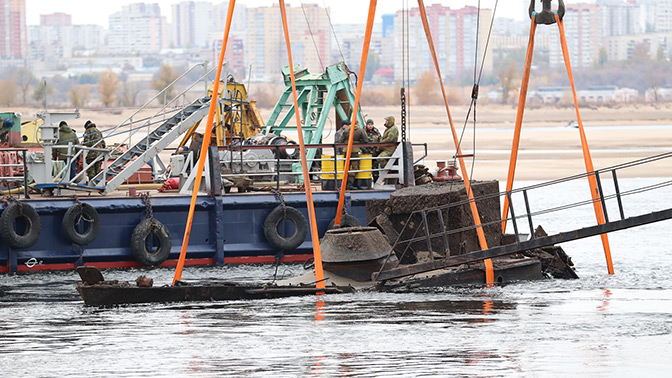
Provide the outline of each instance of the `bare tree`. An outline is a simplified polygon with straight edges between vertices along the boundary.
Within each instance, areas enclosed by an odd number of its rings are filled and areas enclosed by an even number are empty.
[[[45,80],[41,80],[33,92],[33,100],[34,100],[38,103],[42,103],[48,95],[52,94],[54,92],[54,88],[50,86],[48,86]]]
[[[417,105],[433,105],[439,103],[438,99],[442,96],[437,91],[438,86],[436,77],[429,71],[425,71],[415,85],[412,92],[415,99],[417,99]]]
[[[135,83],[124,82],[121,86],[119,95],[119,99],[122,106],[136,106],[137,97],[139,90]]]
[[[76,86],[71,87],[70,91],[68,92],[67,96],[70,100],[73,107],[77,108],[81,108],[87,104],[91,97],[91,87],[88,83],[84,85]]]
[[[10,106],[14,104],[16,97],[17,92],[17,88],[14,82],[10,80],[0,80],[0,105],[6,106]]]
[[[152,80],[151,85],[152,89],[159,91],[165,90],[165,94],[159,100],[164,103],[165,103],[173,99],[175,95],[175,90],[174,86],[168,87],[168,85],[174,81],[178,76],[177,72],[169,65],[165,64],[161,66],[160,71],[156,74]]]
[[[498,70],[497,75],[499,79],[502,90],[502,104],[509,104],[509,96],[510,92],[516,88],[516,82],[518,78],[518,67],[515,62],[509,60],[508,64],[503,64]]]
[[[109,69],[103,73],[100,80],[98,84],[98,90],[101,95],[101,101],[105,107],[108,107],[117,100],[116,95],[117,90],[119,85],[119,79],[116,73]]]
[[[22,103],[24,106],[27,102],[27,99],[30,88],[32,86],[36,79],[32,73],[28,68],[24,67],[20,67],[14,74],[14,81],[19,88],[21,92],[22,96]]]

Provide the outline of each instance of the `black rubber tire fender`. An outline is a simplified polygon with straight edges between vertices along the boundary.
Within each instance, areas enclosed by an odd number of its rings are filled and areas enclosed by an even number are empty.
[[[358,219],[355,217],[351,215],[347,214],[343,214],[341,218],[340,228],[351,227],[360,227],[362,226]],[[334,227],[335,223],[335,219],[333,219],[329,224],[328,229],[330,230],[336,228]]]
[[[35,209],[30,205],[26,203],[12,202],[5,208],[0,216],[0,235],[4,241],[12,248],[17,249],[25,249],[34,245],[37,241],[41,232],[41,221],[39,216]],[[26,229],[23,235],[18,234],[14,228],[14,222],[20,217],[24,218],[26,225]]]
[[[301,212],[295,208],[286,205],[286,219],[294,223],[295,231],[293,235],[287,238],[280,235],[278,231],[278,226],[285,218],[285,211],[282,206],[278,206],[267,216],[263,226],[264,234],[269,245],[280,251],[288,251],[293,250],[300,246],[306,239],[308,231],[308,222]]]
[[[62,222],[62,230],[67,239],[76,244],[81,245],[85,245],[90,243],[95,240],[99,233],[100,229],[100,218],[98,213],[94,207],[86,203],[72,205],[65,213]],[[80,220],[80,213],[82,218],[81,220],[89,224],[88,229],[83,233],[79,233],[77,230],[77,224]]]
[[[135,228],[132,234],[130,247],[133,255],[136,260],[146,266],[157,266],[166,261],[170,253],[172,245],[170,234],[166,226],[156,219],[150,218],[145,218]],[[147,238],[154,236],[159,242],[158,248],[150,253],[147,248]]]

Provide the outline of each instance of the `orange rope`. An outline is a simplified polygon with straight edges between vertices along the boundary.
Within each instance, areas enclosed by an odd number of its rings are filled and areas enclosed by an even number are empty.
[[[460,166],[462,170],[465,187],[470,202],[470,206],[477,232],[480,245],[482,250],[488,249],[487,242],[481,224],[480,218],[468,175],[468,171],[463,158],[458,136],[455,129],[448,103],[445,87],[443,82],[437,57],[426,14],[423,0],[418,0],[419,8],[425,32],[434,63],[442,93],[453,137]],[[490,259],[485,260],[486,272],[486,283],[490,284],[494,284],[494,273],[492,270],[492,264]]]
[[[313,248],[316,286],[318,288],[325,288],[323,268],[314,205],[311,188],[304,142],[299,109],[293,63],[291,51],[291,46],[288,28],[285,3],[284,0],[279,0],[285,38],[287,48],[289,67],[295,111],[303,174],[304,185],[311,231],[311,236]]]
[[[172,284],[174,286],[176,281],[180,281],[185,261],[193,220],[196,201],[201,182],[205,161],[208,154],[208,150],[212,133],[212,125],[216,108],[218,103],[217,96],[218,93],[222,69],[233,13],[235,6],[235,0],[230,0],[222,47],[220,53],[219,62],[213,89],[210,101],[210,106],[202,144],[200,154],[192,195],[182,246],[174,277]]]
[[[523,116],[526,100],[527,91],[529,83],[529,79],[531,70],[531,65],[534,47],[534,39],[536,28],[534,16],[531,19],[530,32],[522,81],[520,93],[512,147],[506,189],[507,193],[512,190],[519,147]],[[505,196],[504,200],[502,220],[502,233],[504,234],[506,230],[507,221],[509,209],[509,203],[508,196]]]
[[[599,193],[595,176],[593,163],[579,110],[578,103],[568,50],[565,33],[564,24],[556,12],[556,21],[558,25],[563,55],[572,91],[582,147],[586,169],[589,174],[588,177],[596,217],[598,224],[604,224],[605,220],[600,201]],[[607,234],[601,234],[601,237],[609,274],[614,274],[613,264],[611,257],[610,247]]]
[[[364,42],[360,67],[360,72],[358,78],[355,99],[351,117],[351,122],[345,163],[341,188],[339,194],[339,202],[338,202],[334,225],[338,226],[341,222],[342,212],[343,208],[349,168],[356,125],[357,115],[359,103],[367,62],[375,15],[377,0],[371,0],[370,3]]]

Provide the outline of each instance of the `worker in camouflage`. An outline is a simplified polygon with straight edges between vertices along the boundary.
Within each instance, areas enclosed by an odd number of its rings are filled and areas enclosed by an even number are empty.
[[[66,146],[71,143],[73,145],[80,145],[79,140],[76,133],[73,129],[69,127],[66,121],[61,121],[59,125],[59,137],[56,145],[64,145]],[[67,165],[67,160],[69,156],[68,148],[52,148],[52,158],[55,160],[59,160],[64,161]],[[70,180],[74,177],[76,173],[77,162],[73,159],[70,166]],[[75,151],[73,147],[72,154],[73,156],[76,151]]]
[[[378,143],[381,139],[381,135],[377,128],[374,125],[374,121],[371,119],[367,119],[365,129],[368,139],[368,143]],[[362,148],[362,152],[366,154],[370,154],[374,156],[376,155],[376,147],[366,147]]]
[[[355,127],[353,137],[353,145],[347,181],[347,189],[350,190],[356,189],[354,186],[357,172],[352,172],[358,170],[359,170],[359,160],[352,160],[359,157],[360,148],[354,146],[354,144],[368,143],[368,138],[366,132],[355,123]],[[343,131],[338,140],[339,143],[348,143],[349,140],[350,126],[343,126]]]
[[[83,141],[83,145],[87,147],[101,149],[106,148],[106,144],[100,131],[98,131],[95,124],[89,120],[85,124],[85,133]],[[102,164],[102,160],[99,160],[91,165],[87,170],[88,179],[90,180],[100,173]],[[103,153],[101,151],[89,150],[86,155],[86,164],[89,165]]]
[[[340,143],[339,140],[345,129],[350,127],[350,121],[346,120],[342,120],[341,123],[340,127],[336,132],[334,136],[334,143]],[[336,148],[336,154],[338,155],[342,155],[344,151],[343,152],[343,148]]]
[[[385,118],[385,123],[384,125],[386,128],[380,141],[381,143],[398,142],[399,132],[398,128],[395,124],[395,119],[392,115]],[[379,152],[377,161],[380,167],[385,167],[389,159],[388,159],[394,152],[396,148],[395,146],[389,146],[387,147],[382,147]]]

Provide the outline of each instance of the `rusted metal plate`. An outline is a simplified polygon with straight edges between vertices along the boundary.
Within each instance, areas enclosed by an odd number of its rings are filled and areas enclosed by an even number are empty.
[[[280,286],[248,285],[244,284],[221,284],[150,287],[145,287],[114,285],[77,285],[77,290],[87,306],[110,306],[128,304],[181,302],[194,301],[215,301],[253,299],[278,298],[295,296],[314,295],[318,293],[332,294],[355,291],[353,287],[330,287],[323,289],[318,289],[314,287]]]
[[[390,254],[391,247],[383,234],[376,227],[347,227],[327,231],[321,241],[320,246],[323,262],[328,263],[358,262],[363,261],[375,261]]]
[[[465,268],[451,268],[434,273],[430,272],[424,275],[418,275],[407,277],[399,281],[392,281],[384,286],[391,289],[402,288],[412,289],[417,288],[443,287],[454,285],[466,285],[483,284],[485,281],[485,272],[484,267],[481,263],[480,266]],[[495,282],[500,283],[507,283],[519,281],[539,280],[543,278],[540,261],[536,258],[524,258],[522,259],[500,260],[495,263]]]
[[[392,254],[389,258],[386,256],[373,260],[336,263],[326,262],[323,265],[325,271],[332,272],[342,277],[349,278],[359,282],[371,281],[371,274],[382,270],[389,269],[398,265],[398,261],[396,255]]]
[[[101,272],[95,267],[79,266],[75,270],[79,275],[82,281],[83,282],[89,285],[93,285],[98,283],[104,281],[104,279]]]

